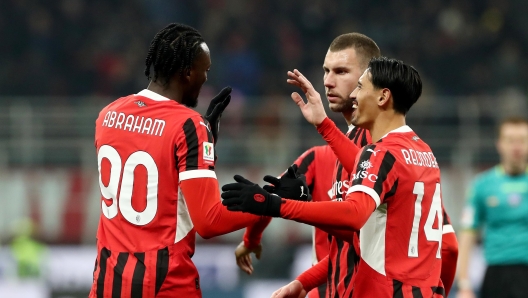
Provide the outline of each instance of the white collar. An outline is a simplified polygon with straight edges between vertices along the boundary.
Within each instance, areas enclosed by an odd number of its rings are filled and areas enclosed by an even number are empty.
[[[145,89],[136,94],[137,95],[143,96],[155,101],[169,101],[170,99],[163,96],[157,93],[147,89]]]
[[[352,128],[353,130],[355,126],[353,125],[355,124],[351,124],[348,126],[348,130],[347,133],[351,132],[352,130]]]
[[[382,138],[386,137],[388,134],[393,133],[405,133],[414,131],[407,125],[405,125],[400,127],[399,127],[389,132],[385,135]]]

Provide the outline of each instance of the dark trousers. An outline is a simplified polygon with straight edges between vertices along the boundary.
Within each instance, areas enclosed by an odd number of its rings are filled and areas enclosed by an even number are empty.
[[[528,265],[492,265],[487,268],[482,286],[481,293],[482,298],[528,298]]]

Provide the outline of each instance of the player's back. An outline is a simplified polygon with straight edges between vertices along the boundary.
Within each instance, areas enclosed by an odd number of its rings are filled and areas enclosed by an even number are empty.
[[[194,251],[195,233],[184,199],[179,190],[179,182],[189,171],[209,168],[214,170],[214,155],[212,151],[212,135],[199,127],[208,125],[197,112],[148,90],[118,99],[103,109],[96,121],[95,145],[97,149],[101,194],[101,214],[97,236],[98,246],[98,263],[94,276],[97,281],[97,297],[106,297],[113,293],[129,288],[125,283],[141,283],[144,297],[150,297],[159,291],[166,278],[177,275],[183,285],[197,289],[194,284],[198,277],[196,270],[190,259]],[[138,281],[137,270],[142,271],[143,276]],[[115,278],[119,274],[117,289]],[[114,281],[104,287],[114,276]]]
[[[417,136],[407,125],[390,133],[375,144],[366,146],[359,155],[357,168],[354,175],[351,189],[364,191],[372,196],[378,206],[361,230],[360,235],[361,258],[354,297],[361,297],[367,293],[384,297],[384,293],[399,293],[405,298],[410,292],[418,291],[429,298],[433,292],[441,292],[440,285],[442,226],[442,205],[440,185],[440,170],[430,147]],[[373,288],[382,292],[372,293]]]

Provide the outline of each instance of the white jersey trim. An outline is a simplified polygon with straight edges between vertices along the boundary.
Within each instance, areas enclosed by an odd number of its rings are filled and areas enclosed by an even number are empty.
[[[454,233],[455,232],[452,225],[450,224],[446,224],[448,225],[443,225],[442,230],[442,234]]]
[[[211,170],[201,169],[197,170],[191,170],[179,173],[179,180],[182,181],[190,179],[199,178],[212,178],[216,179],[217,178],[215,172]]]
[[[351,187],[350,187],[347,192],[346,194],[348,195],[349,193],[356,192],[363,192],[371,196],[373,200],[374,200],[376,204],[376,208],[379,207],[380,203],[381,203],[380,198],[376,191],[373,189],[367,186],[363,185],[355,185]]]
[[[175,243],[177,243],[187,236],[189,232],[193,229],[194,226],[189,214],[183,194],[179,188],[178,192],[177,213],[176,226],[176,230]]]
[[[385,138],[388,134],[393,133],[405,133],[414,131],[407,125],[404,125],[389,132],[382,137],[383,138]]]
[[[384,276],[386,276],[385,261],[385,255],[386,247],[385,243],[386,239],[386,231],[387,215],[386,211],[383,212],[376,209],[371,215],[365,224],[360,230],[360,250],[362,259],[373,269]]]
[[[152,91],[147,89],[145,89],[136,94],[136,95],[143,96],[155,101],[169,101],[170,99]]]

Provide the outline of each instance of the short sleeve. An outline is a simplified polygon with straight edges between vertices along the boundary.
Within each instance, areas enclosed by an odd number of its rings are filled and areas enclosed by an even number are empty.
[[[209,124],[200,116],[195,116],[187,119],[184,123],[176,139],[175,150],[175,157],[180,181],[196,178],[206,178],[204,177],[217,178],[214,171],[215,157],[213,139]]]
[[[482,218],[484,214],[484,211],[482,207],[482,197],[479,191],[479,179],[477,179],[469,186],[466,196],[466,204],[463,211],[462,215],[461,224],[464,229],[478,229],[482,222]]]
[[[353,173],[350,178],[352,182],[347,194],[359,191],[364,192],[371,196],[376,203],[376,207],[383,203],[385,198],[389,197],[394,192],[393,188],[397,185],[397,176],[393,168],[397,160],[391,152],[384,148],[375,144],[371,144],[363,148],[358,155]]]

